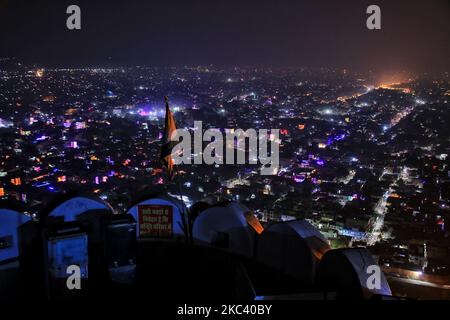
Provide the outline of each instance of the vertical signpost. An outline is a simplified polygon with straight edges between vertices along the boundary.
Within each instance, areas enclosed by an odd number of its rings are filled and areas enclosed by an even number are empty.
[[[173,210],[172,206],[158,205],[138,205],[138,218],[139,238],[171,238],[173,235]]]

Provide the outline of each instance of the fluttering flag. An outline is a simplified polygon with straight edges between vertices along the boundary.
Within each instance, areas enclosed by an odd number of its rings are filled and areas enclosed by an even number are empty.
[[[264,230],[264,228],[258,218],[254,215],[252,211],[250,211],[245,214],[246,222],[253,228],[256,233],[261,234]]]
[[[172,180],[174,176],[174,162],[172,156],[172,150],[176,143],[175,141],[171,141],[171,136],[176,132],[176,127],[175,120],[169,106],[168,97],[164,96],[166,108],[165,121],[165,126],[163,138],[162,143],[160,159],[165,167],[167,168],[168,175],[170,180]]]

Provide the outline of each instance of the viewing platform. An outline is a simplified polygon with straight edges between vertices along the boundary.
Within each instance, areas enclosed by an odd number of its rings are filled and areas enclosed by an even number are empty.
[[[248,208],[237,202],[227,202],[214,204],[196,203],[188,210],[181,201],[166,194],[150,194],[141,196],[123,213],[118,214],[108,203],[91,195],[79,194],[61,194],[49,203],[36,220],[28,216],[26,207],[10,202],[0,203],[0,300],[36,299],[46,301],[84,299],[95,297],[117,300],[156,298],[178,299],[187,298],[202,301],[237,300],[318,299],[322,300],[392,298],[390,289],[384,275],[380,274],[379,289],[368,289],[368,267],[376,264],[368,250],[361,248],[332,250],[322,234],[306,221],[292,221],[261,225]],[[79,272],[79,288],[74,288],[75,279],[74,266]]]

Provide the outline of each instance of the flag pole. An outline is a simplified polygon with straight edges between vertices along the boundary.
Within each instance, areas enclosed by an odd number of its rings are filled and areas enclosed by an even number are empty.
[[[190,226],[190,212],[183,199],[182,187],[180,182],[179,171],[177,167],[175,167],[176,175],[176,182],[178,189],[179,196],[183,206],[183,210],[186,214],[186,218],[184,214],[182,214],[182,220],[183,226],[185,230],[186,241],[189,243],[192,243],[192,238]],[[187,222],[186,220],[187,217]]]
[[[172,135],[176,130],[175,120],[170,110],[168,97],[166,95],[164,99],[166,107],[165,124],[165,129],[162,148],[161,151],[161,160],[167,167],[169,181],[172,181],[174,177],[174,168],[176,172],[176,175],[179,176],[179,172],[177,167],[173,163],[172,155],[173,141],[171,141]],[[181,213],[183,227],[187,243],[193,242],[192,241],[190,229],[190,218],[189,211],[183,199],[182,189],[180,183],[179,177],[178,177],[176,182],[180,199],[183,205],[182,215]]]

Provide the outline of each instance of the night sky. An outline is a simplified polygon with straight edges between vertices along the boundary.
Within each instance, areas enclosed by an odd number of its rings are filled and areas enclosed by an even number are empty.
[[[55,1],[31,0],[0,0],[0,57],[15,57],[24,62],[41,66],[79,66],[134,65],[171,66],[194,65],[286,67],[312,67],[325,66],[364,70],[392,71],[402,69],[412,71],[448,71],[450,64],[450,0],[329,0],[274,0],[270,1],[260,0],[151,0],[103,1],[59,0]],[[380,5],[382,12],[382,31],[371,31],[366,28],[366,7],[371,4]],[[82,30],[72,32],[66,28],[66,7],[71,4],[80,5],[82,14]]]

